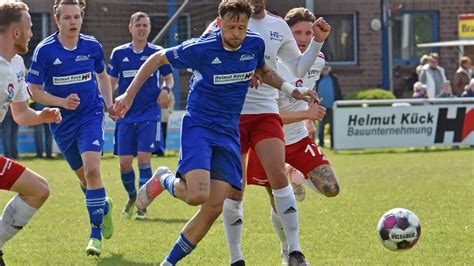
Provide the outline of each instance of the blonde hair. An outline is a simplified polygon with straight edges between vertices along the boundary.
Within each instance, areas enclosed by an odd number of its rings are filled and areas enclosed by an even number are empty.
[[[25,3],[21,2],[5,2],[7,3],[0,4],[0,33],[4,33],[11,24],[16,23],[20,23],[23,14],[22,12],[24,11],[28,12],[29,10],[28,6]]]

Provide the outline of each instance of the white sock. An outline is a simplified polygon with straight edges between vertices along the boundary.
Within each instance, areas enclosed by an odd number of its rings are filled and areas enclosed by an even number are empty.
[[[244,257],[241,248],[242,229],[243,223],[243,207],[242,205],[243,201],[237,201],[230,199],[226,199],[224,202],[222,215],[225,232],[227,243],[230,253],[230,264],[240,260],[244,260]]]
[[[274,227],[276,233],[280,241],[281,247],[281,252],[284,253],[288,254],[288,244],[285,233],[283,227],[283,226],[277,213],[272,208],[271,211],[271,220]]]
[[[28,222],[37,210],[29,205],[19,197],[17,193],[7,204],[4,209],[2,217],[0,221],[0,250],[3,249],[4,244],[23,228]]]
[[[298,215],[297,206],[294,194],[291,186],[290,185],[284,188],[275,190],[273,188],[272,191],[274,197],[276,209],[285,233],[288,243],[290,253],[296,250],[300,251],[301,249],[299,243],[299,234]]]

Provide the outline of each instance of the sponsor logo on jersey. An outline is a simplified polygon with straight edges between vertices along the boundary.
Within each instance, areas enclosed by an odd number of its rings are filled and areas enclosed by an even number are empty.
[[[317,76],[319,72],[317,69],[310,69],[308,72],[308,78],[313,78]]]
[[[16,73],[17,81],[17,83],[19,83],[23,81],[25,76],[25,75],[24,71],[19,71],[21,72]]]
[[[62,64],[62,61],[58,58],[56,58],[53,63],[53,65],[57,65]]]
[[[250,72],[236,73],[229,74],[215,75],[213,76],[214,80],[214,84],[226,84],[251,80],[254,74],[254,71],[248,71]]]
[[[40,72],[39,74],[39,71],[32,69],[31,70],[30,68],[29,73],[36,76],[39,76]]]
[[[122,76],[125,78],[131,78],[135,77],[138,71],[139,70],[126,70],[122,72]]]
[[[7,87],[7,101],[11,102],[13,100],[14,94],[14,85],[13,83],[9,83]]]
[[[210,63],[213,64],[221,64],[222,63],[218,57],[217,57]]]
[[[53,84],[57,86],[62,85],[67,85],[79,83],[87,82],[91,80],[92,79],[92,75],[90,72],[86,72],[88,73],[78,74],[67,76],[53,77]]]
[[[141,56],[140,60],[143,61],[147,60],[149,56]]]
[[[86,55],[81,55],[77,56],[75,60],[76,62],[81,61],[87,60],[89,59],[89,55],[85,56]]]
[[[270,31],[270,39],[272,40],[281,41],[279,42],[283,41],[283,37],[285,37],[278,32],[272,31]]]
[[[121,61],[124,62],[129,62],[129,61],[128,57],[126,57]]]
[[[244,54],[240,57],[240,61],[245,61],[254,59],[254,55],[252,54]]]

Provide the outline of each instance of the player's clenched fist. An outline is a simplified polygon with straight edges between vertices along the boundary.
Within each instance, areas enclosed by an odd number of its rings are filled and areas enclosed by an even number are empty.
[[[76,93],[73,93],[68,96],[69,97],[64,98],[63,103],[61,107],[62,107],[68,110],[76,110],[80,103],[80,99]]]
[[[323,19],[325,18],[320,17],[314,22],[312,26],[314,37],[313,37],[316,42],[322,42],[326,40],[326,39],[329,35],[331,30],[331,26]]]
[[[128,93],[126,92],[125,93],[119,96],[115,99],[114,107],[113,110],[118,117],[123,118],[127,112],[130,108],[133,102],[133,99],[129,99],[132,97],[128,96]]]
[[[40,113],[39,115],[44,123],[55,123],[57,124],[61,122],[62,120],[61,114],[59,109],[57,108],[44,108]]]
[[[322,106],[317,103],[313,102],[311,102],[306,112],[309,120],[316,120],[321,121],[324,117],[326,113],[326,108]]]

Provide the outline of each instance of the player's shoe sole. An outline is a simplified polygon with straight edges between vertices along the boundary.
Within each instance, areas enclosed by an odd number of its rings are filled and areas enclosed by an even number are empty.
[[[146,209],[157,196],[164,190],[161,183],[161,178],[166,174],[172,172],[166,167],[159,167],[154,173],[152,177],[140,188],[137,194],[136,205],[138,209],[142,210]]]
[[[137,209],[137,211],[135,217],[136,220],[145,220],[147,219],[147,215],[146,210]]]
[[[114,227],[112,217],[113,202],[111,198],[110,197],[106,197],[106,204],[108,204],[109,209],[108,213],[104,215],[103,226],[102,232],[102,236],[106,239],[110,239],[112,236],[114,231]]]
[[[101,241],[95,238],[91,238],[89,241],[88,245],[86,248],[86,252],[87,256],[100,256],[101,252]]]

